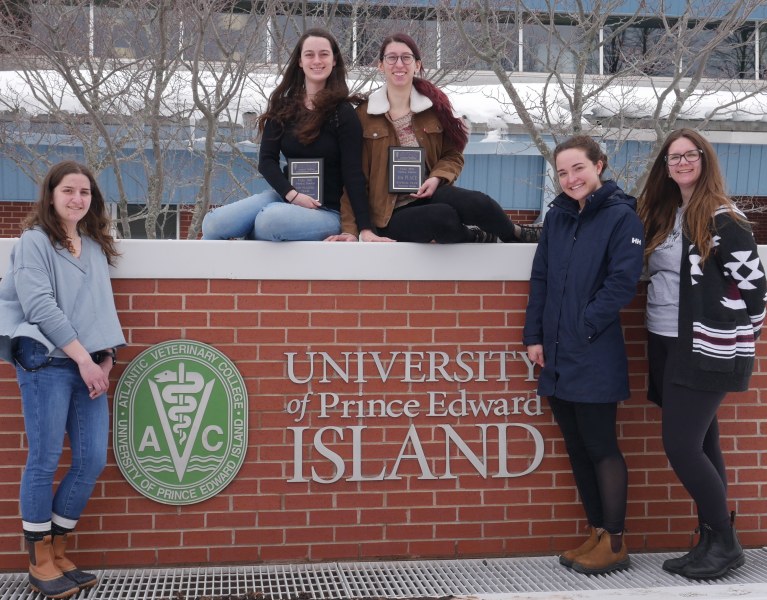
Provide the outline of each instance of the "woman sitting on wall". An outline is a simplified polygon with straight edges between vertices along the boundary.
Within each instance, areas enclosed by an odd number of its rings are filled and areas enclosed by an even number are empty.
[[[385,79],[385,85],[374,92],[357,110],[363,129],[363,170],[367,179],[371,218],[375,229],[356,218],[357,209],[342,199],[342,234],[331,238],[335,241],[357,241],[381,241],[436,242],[442,243],[514,241],[533,242],[538,240],[541,228],[515,225],[496,201],[483,193],[453,186],[465,163],[462,153],[468,141],[467,129],[462,120],[455,116],[447,96],[433,84],[424,79],[420,50],[412,38],[401,32],[385,38],[379,53],[379,68]],[[407,148],[421,148],[424,175],[417,178],[412,191],[398,192],[400,182],[392,174],[392,148],[407,156]],[[404,174],[416,171],[405,162],[394,166]]]
[[[361,169],[362,144],[360,123],[349,100],[344,61],[335,38],[328,31],[312,29],[302,35],[292,53],[279,84],[270,96],[266,112],[257,119],[261,138],[258,169],[272,189],[214,209],[205,216],[202,224],[203,240],[215,240],[237,238],[276,241],[320,241],[340,231],[340,199],[343,189],[347,191],[356,220],[370,228],[364,178]],[[312,196],[298,191],[280,167],[280,153],[287,159],[307,159],[309,163],[321,165],[321,185]]]
[[[96,575],[79,570],[66,555],[68,535],[76,526],[106,461],[109,424],[107,397],[110,370],[114,367],[116,347],[125,343],[115,307],[108,268],[117,256],[104,201],[90,169],[73,162],[63,162],[51,168],[43,183],[40,198],[12,252],[9,271],[0,284],[0,359],[15,363],[28,446],[27,462],[21,479],[20,502],[23,531],[29,554],[29,580],[32,587],[47,597],[64,598],[97,584]],[[67,434],[71,448],[71,465],[53,494],[54,479]]]

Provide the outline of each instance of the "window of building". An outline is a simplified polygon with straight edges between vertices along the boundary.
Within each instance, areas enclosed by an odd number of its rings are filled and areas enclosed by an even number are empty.
[[[632,72],[652,76],[674,76],[675,66],[673,61],[674,53],[674,41],[672,36],[663,28],[650,22],[624,28],[620,22],[613,22],[604,27],[604,73],[609,74]]]
[[[31,27],[30,35],[32,42],[32,52],[36,46],[47,48],[50,51],[62,51],[74,56],[89,56],[90,19],[87,7],[79,6],[72,6],[62,3],[30,3],[29,8]]]
[[[507,71],[517,71],[519,48],[518,27],[512,15],[507,15],[505,19],[494,24],[494,29],[489,39],[483,32],[479,23],[472,21],[464,21],[461,25],[469,39],[481,44],[480,50],[488,53],[497,51],[500,55],[502,67]],[[457,24],[450,20],[440,23],[441,42],[441,68],[457,71],[466,70],[488,70],[490,65],[467,51]]]
[[[588,39],[581,27],[556,23],[546,25],[534,24],[525,24],[522,31],[523,41],[523,70],[530,72],[543,72],[576,73],[580,64],[585,63],[587,74],[599,74],[599,64],[598,39]]]
[[[704,76],[712,78],[733,79],[740,79],[744,78],[753,79],[755,75],[755,28],[751,26],[731,31],[723,39],[719,40],[720,30],[714,27],[703,30],[692,38],[690,52],[692,56],[700,56],[709,50],[712,44],[715,44],[704,67]]]
[[[273,17],[270,22],[269,38],[270,48],[270,61],[281,65],[285,64],[299,39],[306,30],[313,28],[318,28],[331,31],[338,42],[348,66],[352,62],[354,32],[352,15],[352,8],[338,3],[287,3],[292,5],[292,10],[283,12]]]
[[[0,55],[6,54],[27,53],[29,50],[29,40],[31,28],[31,15],[27,7],[15,2],[11,3],[5,2],[0,5],[0,24],[5,35],[0,35]]]
[[[179,239],[179,211],[177,205],[165,205],[158,216],[157,223],[157,234],[156,239]],[[129,204],[128,207],[130,235],[131,239],[147,239],[146,224],[146,207],[141,205]],[[118,213],[117,204],[111,203],[110,206],[113,223],[118,229],[118,237],[120,224]]]
[[[428,70],[436,69],[440,63],[440,52],[445,52],[445,46],[440,38],[439,27],[438,23],[433,12],[421,13],[406,11],[402,9],[392,10],[384,11],[369,11],[365,20],[358,17],[357,36],[357,65],[362,66],[377,66],[381,43],[385,38],[393,33],[404,32],[411,36],[419,47],[424,68]]]
[[[173,11],[163,19],[158,18],[157,10],[140,10],[101,5],[93,8],[94,27],[93,32],[93,51],[96,56],[121,59],[139,59],[154,53],[163,44],[167,46],[169,55],[175,53],[179,47],[180,30],[177,13]],[[161,29],[161,22],[165,22],[164,33]]]
[[[268,16],[244,12],[228,12],[215,15],[211,22],[207,24],[203,33],[202,46],[202,58],[208,61],[243,60],[263,63],[267,61]],[[185,28],[196,26],[189,23]],[[192,49],[187,54],[191,57]]]

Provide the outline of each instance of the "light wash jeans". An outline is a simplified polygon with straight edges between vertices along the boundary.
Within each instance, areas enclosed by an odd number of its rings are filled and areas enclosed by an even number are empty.
[[[15,355],[18,382],[21,392],[23,412],[28,445],[28,456],[21,482],[20,497],[21,514],[25,529],[37,530],[52,519],[53,514],[74,522],[78,520],[106,463],[109,426],[109,415],[106,393],[92,400],[75,362],[67,358],[49,358],[44,345],[30,338],[19,338]],[[71,466],[53,495],[54,478],[63,449],[65,432],[68,436],[72,453]]]
[[[273,241],[322,241],[328,236],[340,233],[340,215],[337,211],[324,208],[312,209],[287,203],[272,189],[260,193],[214,209],[205,216],[202,225],[203,240],[218,240],[234,238]]]

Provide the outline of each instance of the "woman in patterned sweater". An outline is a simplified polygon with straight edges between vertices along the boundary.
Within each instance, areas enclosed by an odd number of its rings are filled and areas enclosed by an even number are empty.
[[[734,528],[734,513],[728,512],[726,471],[719,442],[717,410],[728,392],[747,390],[754,362],[756,342],[764,319],[767,282],[752,232],[746,219],[724,192],[724,181],[712,145],[696,131],[683,128],[670,134],[653,165],[640,199],[639,213],[645,225],[645,257],[650,277],[647,298],[648,351],[650,378],[648,398],[662,407],[662,433],[665,451],[675,473],[697,505],[700,536],[697,546],[685,556],[665,561],[663,569],[690,578],[718,578],[746,561]]]

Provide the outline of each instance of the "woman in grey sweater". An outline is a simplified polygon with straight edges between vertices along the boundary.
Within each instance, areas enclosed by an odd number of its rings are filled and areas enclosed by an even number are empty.
[[[96,584],[96,576],[79,570],[66,556],[67,534],[74,529],[106,462],[109,420],[106,394],[117,348],[125,343],[114,302],[108,268],[117,256],[104,201],[90,169],[70,161],[53,166],[43,181],[40,198],[12,252],[10,268],[0,283],[0,358],[16,365],[28,443],[28,458],[21,482],[20,501],[23,531],[30,555],[29,578],[32,587],[47,597],[64,598]],[[65,432],[69,438],[72,452],[71,466],[54,493],[54,477],[63,448]]]

